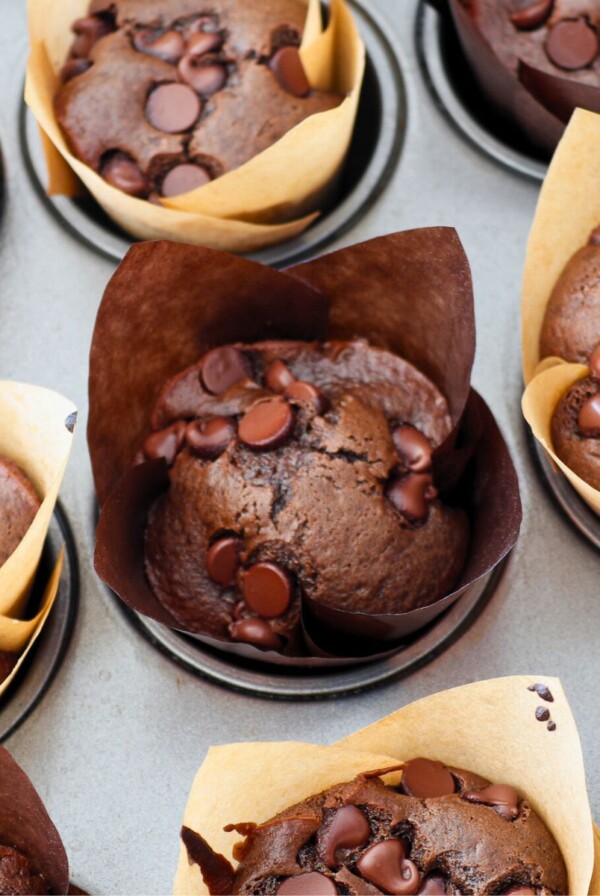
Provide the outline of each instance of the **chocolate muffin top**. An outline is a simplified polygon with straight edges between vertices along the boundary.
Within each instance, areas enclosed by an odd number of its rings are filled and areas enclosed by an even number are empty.
[[[307,6],[300,0],[217,0],[209,5],[203,0],[118,0],[112,2],[91,2],[88,16],[73,23],[75,38],[63,71],[63,84],[55,97],[55,110],[72,152],[114,186],[137,197],[173,196],[194,189],[240,166],[273,144],[307,116],[339,106],[342,97],[310,89],[299,53]]]
[[[591,486],[600,490],[600,344],[591,356],[590,363],[590,375],[578,381],[562,396],[555,409],[551,424],[552,441],[555,452],[565,464]]]
[[[40,506],[40,500],[31,483],[23,471],[12,461],[0,455],[0,566],[4,563],[17,547],[29,528]]]
[[[561,274],[552,292],[546,311],[540,335],[540,357],[557,356],[571,362],[586,363],[600,339],[600,227],[592,232],[588,244],[577,251],[568,262]]]
[[[400,787],[386,786],[379,778],[382,772],[367,773],[296,804],[260,825],[249,823],[227,826],[246,837],[233,851],[240,864],[235,871],[224,857],[214,853],[200,835],[185,826],[181,834],[190,861],[198,864],[211,893],[313,896],[320,894],[473,894],[566,894],[568,885],[565,863],[551,833],[523,796],[508,784],[493,784],[478,775],[420,757],[405,764]]]
[[[412,365],[394,355],[360,341],[319,343],[276,341],[216,348],[165,386],[152,414],[154,432],[146,439],[139,459],[165,457],[171,465],[169,489],[150,510],[145,542],[147,575],[155,594],[187,631],[205,630],[209,618],[216,634],[274,649],[296,649],[301,595],[335,608],[366,613],[398,613],[427,605],[450,591],[464,565],[468,542],[468,523],[465,511],[445,505],[437,496],[431,469],[432,452],[452,429],[446,401],[434,385]]]
[[[35,872],[26,856],[14,848],[0,844],[0,896],[41,896],[49,893],[48,886],[43,876]]]

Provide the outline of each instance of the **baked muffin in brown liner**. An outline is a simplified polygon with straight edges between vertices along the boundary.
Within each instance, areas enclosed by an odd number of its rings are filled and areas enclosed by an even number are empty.
[[[452,16],[461,45],[479,88],[507,121],[518,128],[525,138],[535,146],[549,154],[554,150],[572,114],[578,107],[600,113],[600,88],[597,81],[600,68],[600,17],[595,3],[566,0],[530,0],[526,3],[518,3],[513,0],[435,0],[435,5]]]
[[[509,552],[518,535],[521,513],[515,470],[494,420],[481,398],[468,387],[474,350],[473,300],[468,264],[455,232],[444,227],[390,235],[351,247],[281,273],[212,251],[165,243],[134,247],[107,287],[97,318],[90,359],[90,412],[88,438],[97,491],[102,509],[97,535],[96,568],[102,578],[134,609],[227,651],[282,665],[327,665],[368,659],[396,649],[398,642],[433,620],[475,581],[486,574]],[[301,593],[300,601],[303,640],[267,650],[229,640],[221,622],[207,618],[188,626],[167,608],[150,586],[144,563],[144,542],[149,510],[168,488],[172,476],[161,459],[133,466],[141,446],[153,430],[150,418],[165,384],[217,345],[268,346],[272,340],[318,341],[325,351],[332,340],[352,343],[356,336],[367,340],[373,351],[383,348],[421,371],[447,400],[447,425],[433,450],[433,477],[442,503],[469,516],[470,536],[466,560],[457,582],[428,604],[403,612],[378,613],[349,611]]]
[[[31,781],[6,750],[0,746],[0,891],[4,893],[23,894],[55,894],[59,896],[69,893],[69,871],[67,855],[59,835]]]

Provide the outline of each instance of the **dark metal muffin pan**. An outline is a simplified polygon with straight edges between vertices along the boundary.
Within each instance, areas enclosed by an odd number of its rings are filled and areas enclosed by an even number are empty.
[[[390,179],[402,148],[407,112],[406,98],[401,69],[396,54],[376,16],[357,0],[349,0],[367,48],[367,65],[355,131],[336,204],[303,234],[282,244],[254,253],[249,257],[272,266],[283,267],[308,257],[345,233],[372,207]],[[72,235],[109,258],[119,262],[132,244],[132,238],[114,224],[92,198],[47,197],[45,189],[47,179],[45,162],[36,122],[24,104],[21,111],[20,132],[22,150],[29,174],[40,197],[57,219]]]
[[[522,536],[501,577],[469,612],[463,597],[454,612],[467,612],[448,642],[436,643],[415,663],[372,682],[328,683],[330,699],[264,699],[274,689],[270,670],[251,683],[261,695],[231,681],[223,688],[205,669],[195,675],[182,657],[176,662],[135,631],[93,571],[93,486],[82,424],[60,495],[71,521],[81,568],[81,605],[79,621],[63,666],[40,704],[7,740],[7,747],[36,783],[65,843],[75,879],[94,883],[94,893],[170,893],[177,859],[177,835],[191,781],[210,745],[240,740],[301,740],[328,744],[411,701],[440,690],[484,678],[525,672],[560,676],[579,724],[594,816],[600,815],[600,703],[595,697],[598,685],[598,551],[567,524],[539,479],[520,411],[522,381],[519,338],[519,293],[526,242],[539,190],[539,179],[515,175],[515,169],[495,162],[458,128],[434,96],[424,74],[414,30],[420,0],[361,0],[361,7],[389,39],[393,68],[402,68],[407,115],[403,150],[375,204],[330,246],[335,248],[395,230],[442,224],[457,227],[473,269],[478,336],[474,384],[491,406],[507,439],[519,474],[525,514]],[[89,345],[98,303],[117,256],[91,251],[56,221],[51,204],[41,202],[26,171],[18,130],[22,94],[15,73],[24,71],[26,48],[25,3],[6,3],[0,71],[4,86],[0,133],[7,172],[7,200],[0,244],[0,376],[45,384],[73,398],[85,423]],[[296,697],[309,696],[314,682],[292,681]],[[388,105],[382,131],[394,134],[398,125]],[[386,70],[369,49],[382,86]],[[440,629],[453,623],[450,615],[439,620]],[[407,651],[396,656],[399,664],[411,658]],[[240,667],[232,667],[230,677],[241,677]],[[361,673],[378,676],[375,666]],[[365,693],[347,693],[370,685]]]
[[[12,685],[0,700],[0,743],[8,738],[36,707],[49,687],[67,650],[78,606],[78,571],[75,544],[67,519],[61,507],[57,505],[51,521],[40,565],[28,606],[35,608],[41,598],[45,585],[56,562],[62,545],[65,549],[64,563],[58,592],[51,612],[37,640]]]
[[[461,48],[456,32],[449,16],[442,15],[425,0],[420,1],[416,23],[416,39],[419,55],[419,61],[427,84],[438,106],[460,132],[486,154],[515,172],[540,180],[544,178],[548,163],[522,138],[501,121],[477,87]]]

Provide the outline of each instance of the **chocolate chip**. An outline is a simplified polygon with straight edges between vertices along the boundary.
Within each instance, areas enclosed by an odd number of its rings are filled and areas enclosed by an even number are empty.
[[[228,587],[234,584],[240,562],[239,556],[243,543],[242,539],[234,536],[226,536],[218,539],[208,549],[206,557],[206,567],[208,574],[212,581],[224,587]]]
[[[310,872],[293,876],[286,879],[281,883],[276,891],[276,896],[335,896],[338,892],[337,888],[333,880],[326,876],[318,872]]]
[[[546,707],[541,706],[537,707],[534,715],[538,721],[547,721],[550,717],[550,711]]]
[[[365,851],[357,863],[357,869],[362,877],[389,893],[398,894],[416,894],[420,885],[421,875],[416,865],[411,861],[405,858],[405,849],[403,844],[400,840],[392,839],[378,842]]]
[[[95,43],[113,30],[112,24],[106,19],[100,16],[91,16],[78,19],[72,24],[72,29],[76,36],[71,49],[71,55],[75,57],[87,57]]]
[[[431,474],[423,473],[410,473],[403,477],[393,479],[388,485],[385,492],[386,496],[397,510],[409,521],[413,523],[420,523],[426,521],[429,511],[429,502],[433,500],[437,494]]]
[[[589,360],[590,374],[594,379],[600,379],[600,345],[598,345],[591,355]]]
[[[146,439],[143,445],[143,452],[147,459],[157,459],[161,458],[165,460],[170,467],[173,464],[178,452],[182,448],[185,436],[186,426],[182,421],[181,420],[169,427],[150,434]]]
[[[263,649],[279,650],[281,646],[281,640],[278,635],[274,632],[266,621],[256,618],[247,618],[231,623],[227,629],[232,640],[248,643]]]
[[[550,14],[553,4],[553,0],[533,0],[521,8],[511,13],[509,17],[513,25],[520,30],[531,30],[539,27],[543,24]]]
[[[265,383],[270,390],[276,393],[281,394],[290,386],[295,382],[295,378],[285,363],[280,360],[276,360],[268,368],[265,375]]]
[[[434,874],[428,875],[423,881],[418,891],[418,894],[423,894],[423,896],[445,896],[447,889],[447,882],[445,878],[438,874]]]
[[[217,458],[225,451],[236,434],[235,421],[226,417],[217,417],[210,420],[195,420],[187,425],[185,436],[187,444],[194,453],[203,458]]]
[[[355,806],[349,805],[341,808],[336,811],[331,822],[319,842],[319,852],[323,852],[325,864],[332,869],[339,865],[336,855],[338,849],[355,849],[364,845],[368,842],[371,832],[369,824],[363,812]]]
[[[242,380],[251,378],[252,373],[249,361],[245,355],[237,349],[230,346],[226,346],[213,349],[206,354],[202,363],[201,376],[205,389],[215,395],[220,395]]]
[[[149,187],[148,182],[144,174],[136,163],[124,153],[119,152],[109,155],[100,167],[100,175],[112,186],[132,196],[143,197],[147,192]]]
[[[409,425],[399,425],[393,429],[392,436],[397,453],[404,466],[412,472],[424,472],[431,468],[432,447],[426,436],[414,427]]]
[[[68,60],[62,68],[60,74],[61,79],[64,84],[73,78],[78,76],[88,70],[92,66],[92,62],[90,60],[83,58],[73,58]]]
[[[133,38],[133,46],[139,51],[157,58],[172,64],[176,64],[181,58],[185,50],[185,43],[182,35],[179,31],[171,30],[157,35],[157,32],[149,29],[137,30]]]
[[[169,171],[164,178],[161,185],[161,193],[163,197],[170,197],[179,195],[196,189],[210,182],[211,178],[206,169],[196,164],[185,163],[176,166]]]
[[[305,97],[310,91],[310,85],[303,66],[299,51],[296,47],[286,46],[277,51],[270,61],[269,66],[283,90],[292,95],[299,98]]]
[[[600,49],[597,31],[584,17],[574,19],[563,19],[558,22],[550,29],[545,44],[545,50],[551,62],[565,70],[572,71],[584,68],[590,65],[596,58]]]
[[[557,726],[555,722],[550,720],[547,724],[547,730],[550,731],[555,731]]]
[[[171,82],[157,86],[150,94],[146,104],[146,116],[150,124],[158,130],[167,133],[175,134],[187,131],[196,123],[201,111],[201,102],[198,96],[188,85]]]
[[[241,586],[243,595],[246,602],[258,615],[269,618],[274,618],[282,615],[288,609],[292,595],[292,584],[288,574],[282,567],[270,562],[260,562],[249,567],[242,575]]]
[[[221,35],[217,33],[198,32],[191,35],[188,40],[186,49],[186,53],[191,55],[200,56],[218,50],[222,45],[223,41]]]
[[[222,64],[207,60],[207,58],[187,53],[179,62],[178,71],[182,80],[198,94],[207,97],[222,89],[227,79],[227,70]]]
[[[587,437],[600,437],[600,392],[586,400],[579,412],[578,419],[578,427],[582,434]]]
[[[277,448],[286,442],[292,433],[294,425],[294,415],[290,405],[280,399],[276,398],[271,400],[263,401],[256,404],[248,410],[239,423],[239,438],[245,445],[254,450],[268,450]]]
[[[518,816],[519,812],[518,806],[519,800],[519,796],[516,790],[511,785],[495,784],[489,786],[483,790],[467,792],[461,794],[462,799],[475,803],[489,806],[507,820],[513,820]]]
[[[554,702],[553,696],[549,689],[545,684],[541,683],[537,683],[532,685],[528,686],[527,690],[537,693],[539,697],[547,702]]]
[[[422,799],[440,797],[455,793],[456,789],[455,781],[452,775],[441,762],[422,758],[415,758],[407,763],[403,771],[400,787],[401,791],[410,796]]]
[[[314,384],[304,381],[295,381],[285,389],[284,395],[291,401],[312,406],[317,414],[322,414],[328,405],[324,395]]]

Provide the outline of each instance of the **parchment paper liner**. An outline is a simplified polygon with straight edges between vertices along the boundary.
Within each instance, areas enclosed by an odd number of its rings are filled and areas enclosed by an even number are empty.
[[[6,750],[0,746],[0,844],[11,846],[19,850],[29,858],[36,872],[43,874],[50,887],[50,892],[57,894],[67,894],[69,886],[68,860],[61,839],[31,781]]]
[[[28,65],[25,98],[41,126],[49,176],[48,194],[78,195],[81,191],[76,178],[81,181],[110,217],[126,230],[141,239],[170,238],[238,252],[249,252],[296,236],[313,221],[334,187],[349,147],[357,111],[365,64],[365,50],[345,0],[332,0],[330,25],[322,34],[318,0],[308,0],[307,25],[301,55],[310,81],[314,88],[337,91],[346,97],[337,108],[307,118],[271,147],[253,158],[248,163],[199,189],[164,202],[162,207],[129,196],[113,187],[70,153],[53,111],[53,98],[59,85],[58,74],[64,62],[72,38],[70,23],[86,12],[89,0],[28,0],[31,52]]]
[[[0,615],[18,618],[36,572],[48,528],[70,452],[77,410],[69,400],[54,392],[40,387],[7,381],[0,381],[0,453],[17,463],[29,478],[42,500],[42,504],[25,536],[13,553],[0,568]]]
[[[516,475],[500,433],[485,403],[472,391],[464,418],[474,346],[474,324],[469,267],[455,232],[446,228],[432,228],[384,236],[281,273],[209,250],[164,243],[133,247],[109,284],[99,310],[90,358],[90,410],[88,438],[98,496],[105,503],[97,533],[96,568],[102,578],[133,608],[169,626],[181,629],[150,591],[143,571],[142,533],[148,507],[168,482],[160,463],[127,471],[144,435],[149,431],[150,410],[163,383],[216,344],[272,338],[351,338],[359,335],[406,358],[430,376],[449,399],[453,422],[461,427],[455,445],[450,438],[436,457],[437,479],[449,494],[462,491],[462,503],[468,503],[474,526],[468,563],[455,591],[428,607],[403,614],[358,614],[326,609],[307,599],[304,603],[304,626],[313,650],[312,666],[332,664],[332,657],[344,657],[346,663],[388,652],[391,644],[429,623],[473,583],[497,564],[517,540],[521,514]],[[288,657],[227,641],[209,627],[194,634],[211,645],[265,662],[305,666],[307,657]],[[117,395],[112,387],[117,376],[121,386]],[[203,283],[203,296],[197,295],[197,283]],[[330,305],[329,329],[325,318]]]
[[[586,788],[582,754],[577,729],[558,678],[519,676],[474,683],[433,695],[409,705],[330,747],[298,743],[243,743],[211,748],[194,780],[182,823],[200,833],[215,850],[229,859],[240,834],[223,832],[225,824],[245,821],[264,822],[289,806],[364,771],[388,767],[417,756],[425,756],[476,772],[496,783],[513,784],[528,800],[553,832],[568,867],[570,894],[599,893],[589,887],[594,859],[594,835]],[[207,893],[197,866],[190,866],[182,844],[174,886],[176,896]],[[555,702],[545,703],[558,727],[552,732],[535,719],[535,708],[542,702],[537,694],[527,690],[527,686],[541,681],[549,686]]]
[[[600,492],[580,477],[559,458],[553,449],[551,430],[551,423],[554,411],[563,394],[580,379],[589,375],[589,368],[585,365],[561,362],[537,374],[529,384],[523,396],[522,403],[523,413],[532,430],[534,437],[540,442],[555,465],[559,468],[582,498],[596,513],[600,514]]]
[[[550,153],[558,143],[565,126],[576,107],[599,109],[600,102],[600,88],[576,83],[567,77],[548,74],[520,60],[515,74],[500,59],[491,45],[466,11],[460,0],[447,0],[462,47],[475,77],[488,97],[500,108],[508,120],[508,127],[514,120],[530,141]]]
[[[574,253],[587,244],[590,234],[600,223],[600,116],[577,108],[557,148],[542,187],[528,241],[522,289],[522,345],[524,378],[527,385],[536,372],[539,361],[539,338],[547,305],[554,286],[566,264]]]

